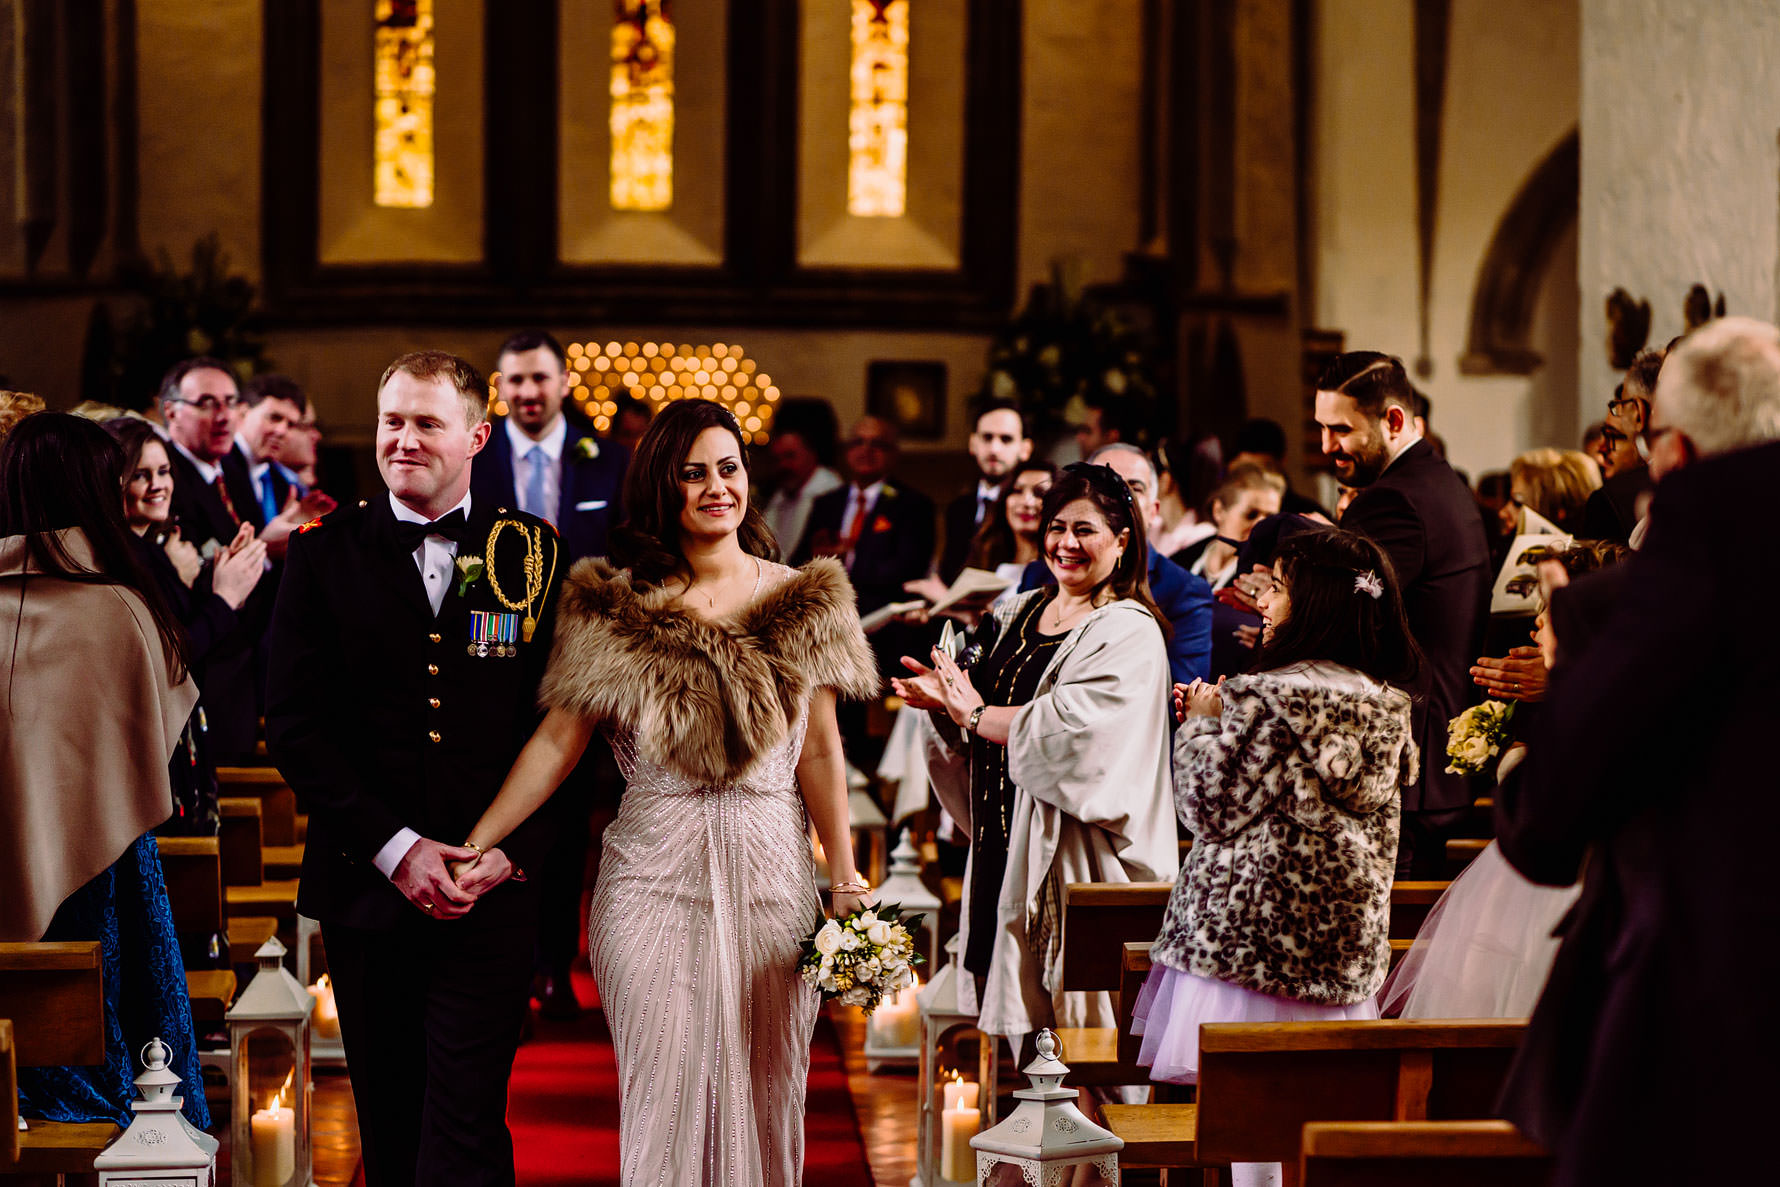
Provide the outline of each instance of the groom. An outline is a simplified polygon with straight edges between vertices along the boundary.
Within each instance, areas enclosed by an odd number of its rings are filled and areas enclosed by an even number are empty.
[[[359,1117],[367,1185],[513,1184],[512,1141],[505,1124],[507,1084],[527,1004],[537,913],[534,889],[516,876],[476,898],[455,885],[446,864],[478,856],[461,845],[537,724],[536,692],[549,651],[561,565],[554,531],[541,520],[470,496],[471,461],[488,440],[487,388],[473,366],[447,353],[421,352],[397,358],[379,382],[376,457],[387,492],[314,521],[292,537],[271,629],[267,732],[271,755],[310,815],[297,908],[321,921]],[[480,860],[531,868],[548,838],[543,812]]]

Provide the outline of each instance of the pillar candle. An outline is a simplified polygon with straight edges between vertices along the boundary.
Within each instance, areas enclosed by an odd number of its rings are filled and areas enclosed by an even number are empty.
[[[980,1112],[977,1108],[961,1106],[947,1109],[942,1113],[942,1145],[940,1169],[942,1177],[951,1182],[970,1183],[975,1181],[975,1153],[969,1143],[971,1138],[978,1132]],[[961,1085],[946,1085],[949,1089]]]
[[[295,1171],[295,1141],[294,1108],[275,1104],[265,1109],[256,1111],[251,1116],[251,1133],[253,1181],[254,1187],[283,1187]]]
[[[871,1016],[871,1024],[881,1043],[890,1047],[903,1048],[920,1047],[920,1020],[918,1004],[914,998],[919,985],[910,985],[898,993],[884,999]]]
[[[955,1079],[944,1084],[944,1110],[952,1110],[960,1107],[975,1109],[979,1104],[979,1085],[971,1080]]]
[[[336,1001],[330,978],[325,973],[314,986],[310,986],[308,991],[315,999],[312,1015],[312,1025],[315,1037],[327,1040],[339,1040],[340,1032]]]

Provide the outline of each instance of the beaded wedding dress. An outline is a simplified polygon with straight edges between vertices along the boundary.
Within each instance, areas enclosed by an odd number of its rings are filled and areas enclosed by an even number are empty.
[[[621,1085],[621,1182],[628,1184],[741,1184],[773,1187],[798,1183],[803,1162],[803,1117],[810,1042],[820,1001],[795,973],[801,945],[822,917],[795,769],[807,716],[778,748],[763,757],[740,783],[704,787],[642,757],[630,730],[611,736],[627,787],[616,819],[607,829],[588,925],[593,971],[614,1042]]]
[[[559,602],[556,645],[540,698],[598,720],[611,740],[627,785],[617,817],[607,828],[588,921],[591,964],[615,1047],[619,1081],[622,1184],[794,1187],[801,1179],[809,1047],[820,999],[795,971],[803,943],[823,918],[797,769],[815,690],[826,687],[854,697],[875,694],[879,680],[843,570],[822,560],[800,570],[764,566],[764,592],[734,614],[710,622],[673,607],[659,590],[631,587],[628,576],[591,561],[575,566]]]

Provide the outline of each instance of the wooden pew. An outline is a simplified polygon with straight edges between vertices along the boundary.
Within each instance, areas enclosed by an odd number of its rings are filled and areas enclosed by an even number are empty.
[[[1464,1120],[1488,1117],[1526,1023],[1519,1019],[1457,1022],[1392,1021],[1317,1023],[1212,1024],[1201,1027],[1201,1064],[1196,1104],[1103,1105],[1102,1122],[1125,1141],[1121,1166],[1170,1168],[1223,1165],[1233,1161],[1282,1163],[1287,1184],[1297,1181],[1302,1126],[1311,1121]]]
[[[12,1059],[15,1067],[91,1066],[105,1061],[105,1024],[100,946],[96,941],[70,943],[0,943],[0,1017],[11,1020]],[[13,1121],[18,1156],[0,1164],[0,1173],[11,1175],[92,1175],[94,1158],[121,1132],[113,1122],[69,1123],[31,1121],[29,1130],[19,1134]],[[10,1097],[17,1108],[16,1083]]]
[[[1492,842],[1488,839],[1474,838],[1449,838],[1445,845],[1445,853],[1448,877],[1455,878]]]
[[[253,797],[220,797],[222,823],[219,838],[226,906],[230,916],[271,916],[283,927],[294,928],[296,917],[296,898],[298,882],[296,878],[266,878],[263,851],[263,809],[260,801]]]
[[[1147,974],[1149,945],[1159,932],[1172,883],[1073,883],[1065,887],[1062,985],[1066,991],[1113,992],[1122,1025],[1091,1028],[1059,1028],[1056,1032],[1071,1070],[1071,1083],[1085,1088],[1147,1083],[1148,1075],[1122,1047],[1119,1037],[1128,1030],[1129,1011],[1136,996],[1124,993],[1126,950],[1133,945],[1141,945],[1144,970]]]
[[[298,877],[304,848],[303,834],[294,793],[277,770],[270,767],[225,767],[218,769],[218,782],[222,796],[234,799],[257,798],[261,805],[261,850],[264,877],[276,880]]]
[[[0,1019],[0,1169],[8,1168],[17,1163],[19,1157],[17,1065],[13,1039],[12,1024],[9,1019]]]
[[[1450,885],[1447,881],[1406,881],[1394,882],[1391,891],[1389,934],[1391,939],[1414,939],[1432,908]]]
[[[1508,1122],[1492,1120],[1433,1122],[1316,1122],[1305,1124],[1302,1135],[1301,1178],[1302,1187],[1422,1187],[1428,1183],[1447,1187],[1536,1187],[1551,1181],[1552,1158]]]

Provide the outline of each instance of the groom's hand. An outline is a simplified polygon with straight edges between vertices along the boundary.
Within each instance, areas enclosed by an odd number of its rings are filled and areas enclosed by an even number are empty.
[[[446,867],[446,862],[466,860],[475,857],[475,850],[442,844],[422,837],[412,845],[397,867],[391,880],[395,887],[419,909],[433,918],[449,919],[462,917],[473,905],[477,896],[456,885]]]

